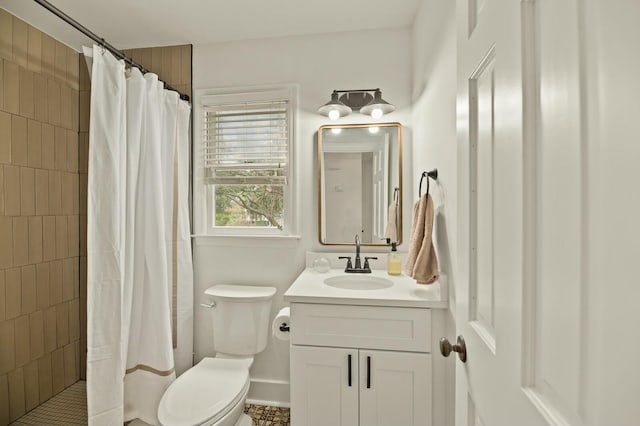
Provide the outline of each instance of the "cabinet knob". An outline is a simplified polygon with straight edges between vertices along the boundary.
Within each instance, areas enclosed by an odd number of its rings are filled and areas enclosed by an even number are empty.
[[[444,337],[440,339],[439,345],[441,354],[445,357],[447,357],[453,352],[457,352],[460,360],[465,364],[467,359],[466,344],[461,334],[457,338],[457,344],[453,345],[450,343],[448,339]]]

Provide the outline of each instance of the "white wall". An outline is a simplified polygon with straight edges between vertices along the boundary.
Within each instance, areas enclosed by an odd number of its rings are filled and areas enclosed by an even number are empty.
[[[319,244],[318,239],[316,149],[316,130],[330,121],[316,112],[318,107],[328,101],[331,91],[337,89],[381,88],[385,99],[397,106],[396,112],[385,117],[385,121],[397,121],[405,125],[410,124],[411,86],[411,32],[407,29],[397,29],[255,40],[194,46],[193,67],[194,89],[219,88],[290,83],[299,84],[299,112],[295,148],[299,174],[296,182],[299,201],[299,240],[278,241],[248,238],[196,238],[194,248],[195,290],[195,345],[196,361],[213,354],[210,314],[198,305],[204,301],[203,292],[208,286],[218,283],[269,285],[278,289],[273,308],[274,313],[284,305],[282,295],[303,269],[305,250],[328,251],[336,250]],[[253,381],[250,398],[288,401],[289,356],[288,343],[270,339],[267,349],[256,358],[252,371]],[[359,114],[353,114],[339,121],[345,123],[369,122],[374,120]],[[411,132],[408,128],[404,135],[405,158],[411,159]],[[410,219],[410,195],[404,205],[405,237]],[[410,160],[405,160],[403,182],[411,182]],[[381,249],[370,251],[386,252]]]
[[[435,210],[434,229],[434,242],[443,279],[448,280],[450,308],[445,315],[445,333],[450,340],[455,339],[455,292],[457,205],[456,89],[456,38],[455,1],[423,0],[413,28],[413,97],[414,101],[412,113],[413,133],[413,173],[414,188],[418,188],[420,171],[438,168],[438,183],[431,182],[430,193],[433,197]],[[434,413],[435,418],[445,418],[445,424],[453,424],[454,408],[454,380],[455,360],[442,357],[434,353],[434,382],[444,383],[446,388],[434,393],[434,398],[445,398],[445,413]],[[441,403],[434,401],[434,407],[439,407]],[[423,182],[423,192],[426,186]]]

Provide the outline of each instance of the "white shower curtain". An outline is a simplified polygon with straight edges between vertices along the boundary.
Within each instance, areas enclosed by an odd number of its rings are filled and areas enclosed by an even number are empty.
[[[188,239],[188,216],[180,216],[183,199],[179,196],[188,190],[188,180],[180,179],[189,163],[180,162],[179,154],[185,145],[188,153],[188,128],[190,108],[175,92],[166,91],[155,74],[142,75],[135,67],[125,79],[124,64],[95,45],[93,51],[88,190],[88,307],[87,388],[90,425],[113,425],[137,418],[151,424],[157,424],[157,409],[160,398],[175,376],[172,324],[192,314],[173,317],[172,312],[192,309],[192,271],[180,278],[180,249],[180,223],[186,221]],[[192,353],[192,329],[178,330],[177,339],[183,346],[176,347],[176,354],[184,352]],[[190,244],[182,247],[183,269],[191,265]]]

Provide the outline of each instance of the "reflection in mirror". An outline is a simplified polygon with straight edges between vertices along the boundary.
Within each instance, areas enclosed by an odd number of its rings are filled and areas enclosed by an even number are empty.
[[[361,243],[368,245],[386,245],[386,238],[401,243],[402,145],[402,131],[400,123],[377,123],[373,124],[341,125],[329,125],[320,127],[318,135],[319,187],[319,239],[322,244],[333,245],[354,244],[355,235],[359,234]]]

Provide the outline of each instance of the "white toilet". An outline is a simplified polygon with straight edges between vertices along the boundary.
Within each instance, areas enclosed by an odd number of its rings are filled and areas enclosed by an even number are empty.
[[[205,293],[213,300],[212,312],[215,358],[205,358],[183,374],[168,387],[161,400],[158,410],[158,418],[162,426],[252,426],[251,419],[243,413],[245,402],[249,388],[249,369],[253,362],[253,356],[263,351],[267,343],[272,298],[277,290],[272,287],[217,285],[207,289]]]

